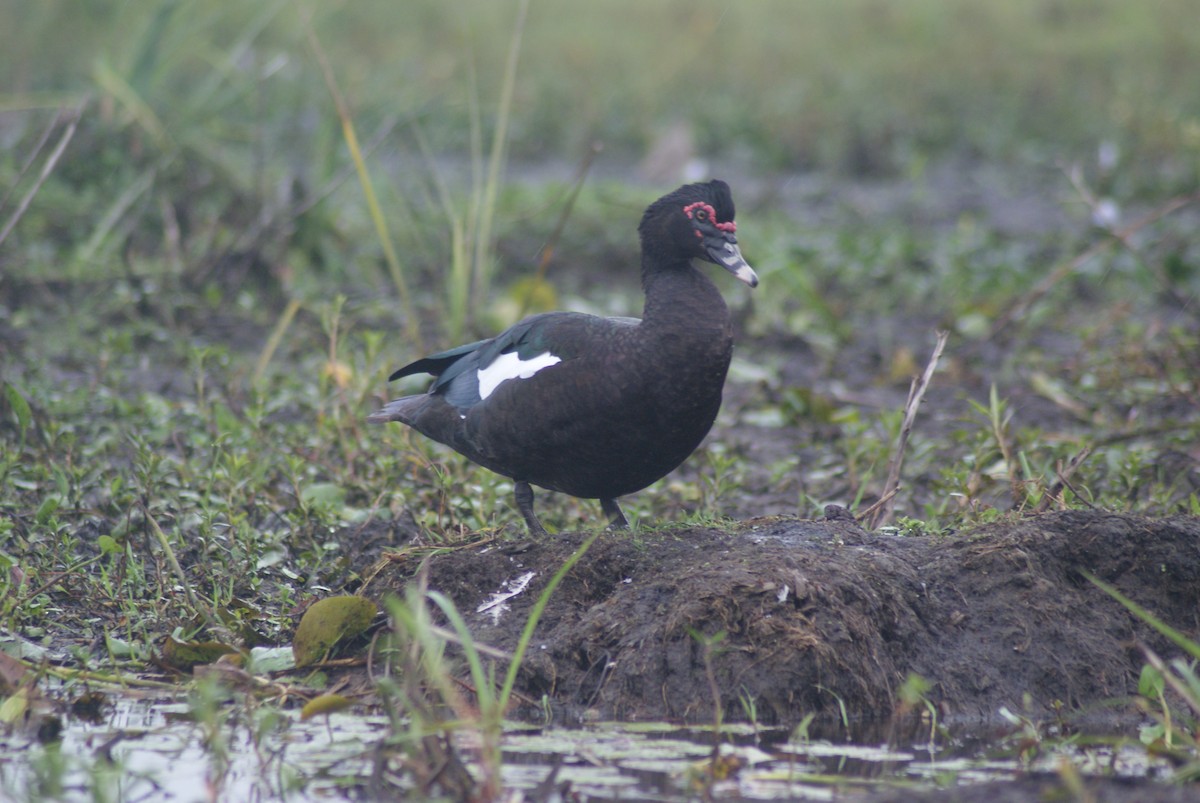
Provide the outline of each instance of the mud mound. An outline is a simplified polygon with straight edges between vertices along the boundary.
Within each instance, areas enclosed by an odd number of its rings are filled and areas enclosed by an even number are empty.
[[[1200,637],[1200,518],[1149,519],[1093,512],[1068,512],[999,523],[943,538],[868,534],[847,518],[819,521],[776,519],[743,522],[734,532],[701,528],[603,535],[565,579],[546,610],[521,676],[519,691],[536,700],[545,695],[569,718],[707,720],[714,710],[702,641],[722,635],[709,658],[729,718],[741,716],[740,695],[754,699],[760,722],[794,724],[807,713],[834,714],[842,704],[852,718],[879,721],[897,708],[896,689],[913,672],[935,684],[931,695],[949,720],[990,721],[1001,705],[1022,711],[1026,694],[1037,710],[1080,709],[1134,692],[1142,658],[1136,646],[1139,640],[1166,654],[1177,652],[1084,578],[1082,571],[1093,572],[1192,637]],[[566,533],[549,542],[513,544],[441,555],[429,560],[430,585],[453,597],[480,641],[510,650],[541,587],[585,537]],[[475,610],[507,583],[532,570],[534,579],[499,618]],[[367,594],[403,587],[409,566],[375,578]]]

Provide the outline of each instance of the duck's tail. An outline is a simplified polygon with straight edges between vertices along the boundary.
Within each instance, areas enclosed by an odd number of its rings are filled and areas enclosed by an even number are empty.
[[[367,422],[374,423],[400,422],[412,426],[418,412],[428,400],[428,394],[419,394],[399,398],[389,402],[382,408],[367,416]]]

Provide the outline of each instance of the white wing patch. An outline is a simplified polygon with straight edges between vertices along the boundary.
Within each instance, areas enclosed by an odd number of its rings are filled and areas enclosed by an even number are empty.
[[[503,382],[510,379],[528,379],[542,369],[561,362],[561,358],[548,352],[538,355],[527,360],[521,360],[516,352],[503,353],[484,368],[477,370],[480,399],[486,399]]]

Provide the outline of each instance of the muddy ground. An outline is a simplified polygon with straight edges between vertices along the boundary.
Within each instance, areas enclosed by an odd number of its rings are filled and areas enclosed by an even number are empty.
[[[739,697],[753,698],[760,723],[791,726],[813,711],[835,721],[842,704],[853,722],[884,723],[902,707],[897,690],[911,672],[928,679],[944,722],[994,723],[1002,705],[1037,720],[1103,723],[1134,712],[1125,700],[1135,693],[1145,645],[1166,656],[1177,650],[1084,577],[1091,572],[1194,638],[1200,637],[1200,518],[1151,519],[1091,511],[1059,512],[995,523],[951,536],[906,537],[867,532],[837,507],[825,521],[770,518],[744,521],[733,531],[692,527],[633,533],[604,533],[566,577],[545,613],[517,687],[531,701],[547,695],[565,724],[593,719],[711,721],[715,712],[702,638],[724,633],[709,659],[727,718],[747,719]],[[539,592],[585,536],[569,532],[546,542],[503,542],[437,555],[428,560],[429,585],[453,597],[479,641],[511,651]],[[418,565],[412,560],[388,565],[364,590],[370,596],[401,588]],[[528,571],[535,577],[501,615],[478,609]]]

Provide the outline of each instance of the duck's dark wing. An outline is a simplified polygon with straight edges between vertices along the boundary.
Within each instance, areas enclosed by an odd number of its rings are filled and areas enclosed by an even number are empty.
[[[440,376],[451,366],[465,356],[477,350],[491,340],[480,340],[419,359],[393,372],[388,378],[389,382],[408,376],[423,373],[435,376]]]
[[[432,395],[443,395],[448,402],[461,409],[466,409],[481,401],[478,376],[478,371],[485,369],[502,354],[515,353],[522,361],[548,352],[560,358],[568,355],[559,353],[564,350],[547,342],[546,333],[551,324],[584,317],[577,313],[544,313],[524,319],[495,337],[456,347],[415,361],[397,370],[389,377],[389,381],[416,374],[427,373],[437,377],[427,392]],[[566,351],[574,351],[568,346]]]

